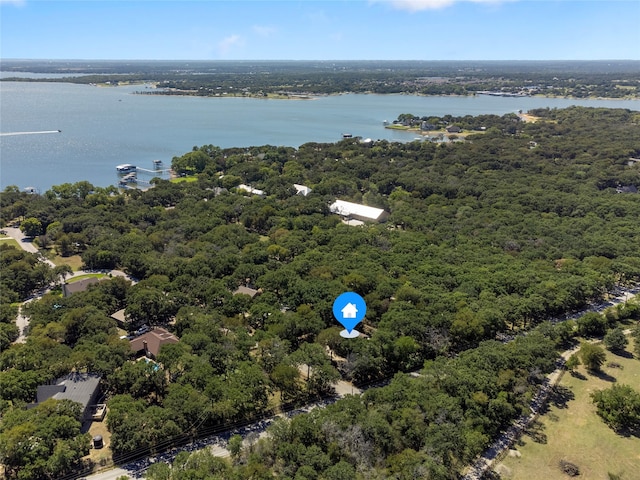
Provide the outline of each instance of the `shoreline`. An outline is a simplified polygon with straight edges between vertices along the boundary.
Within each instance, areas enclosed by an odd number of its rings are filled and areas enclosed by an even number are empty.
[[[397,95],[427,97],[463,97],[490,96],[510,98],[541,98],[575,100],[631,101],[640,101],[640,92],[635,95],[626,95],[618,97],[611,97],[593,96],[579,97],[571,95],[545,94],[522,95],[510,94],[492,94],[481,91],[464,94],[445,93],[427,94],[419,92],[404,92],[382,93],[369,91],[363,92],[346,91],[327,93],[315,93],[311,92],[286,94],[282,93],[270,93],[266,94],[239,92],[241,93],[232,93],[226,92],[222,94],[199,95],[197,90],[184,90],[176,89],[162,92],[163,87],[158,87],[158,80],[124,81],[114,84],[104,82],[98,83],[88,83],[73,81],[61,81],[64,79],[48,78],[37,79],[20,77],[9,77],[7,78],[0,78],[0,82],[51,83],[69,83],[79,85],[87,85],[106,88],[129,87],[139,85],[150,85],[153,91],[145,92],[133,92],[133,94],[175,96],[189,96],[209,98],[242,98],[288,100],[313,100],[320,97],[350,94],[357,95],[377,95],[392,96]]]

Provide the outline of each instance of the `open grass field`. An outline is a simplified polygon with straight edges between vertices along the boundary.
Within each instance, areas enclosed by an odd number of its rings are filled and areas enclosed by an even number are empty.
[[[496,465],[495,470],[502,479],[525,480],[539,479],[550,480],[564,480],[571,478],[560,470],[559,461],[565,460],[577,465],[580,470],[579,480],[606,480],[613,478],[624,480],[640,480],[640,438],[634,436],[624,437],[617,434],[606,425],[595,412],[595,408],[591,401],[590,393],[602,389],[609,388],[615,381],[640,391],[640,359],[630,356],[620,356],[607,351],[607,358],[602,374],[595,376],[587,373],[582,366],[577,369],[575,377],[566,372],[558,385],[557,393],[550,400],[547,412],[536,421],[508,456]],[[622,368],[606,366],[612,362],[618,363]],[[631,352],[633,348],[631,343],[627,348],[627,352]],[[609,477],[610,473],[618,477]]]
[[[67,264],[71,267],[73,271],[77,271],[81,269],[83,263],[82,259],[80,255],[75,255],[64,257],[57,255],[53,254],[50,259],[54,264],[59,265]]]

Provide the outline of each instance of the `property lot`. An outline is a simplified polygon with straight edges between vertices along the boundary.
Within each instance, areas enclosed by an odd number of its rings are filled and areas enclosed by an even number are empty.
[[[617,475],[623,480],[636,478],[640,469],[640,438],[633,436],[626,437],[616,434],[596,414],[589,395],[594,391],[611,387],[613,382],[629,385],[636,390],[640,389],[640,359],[617,355],[607,351],[607,358],[602,374],[595,376],[587,373],[583,367],[578,367],[575,377],[566,372],[549,404],[548,411],[535,422],[517,445],[495,469],[503,479],[524,480],[543,478],[547,480],[565,480],[569,477],[560,470],[559,461],[564,460],[576,464],[581,472],[578,478],[595,479],[609,478],[609,474]],[[613,362],[618,363],[620,367],[607,366]],[[632,351],[633,347],[631,343],[627,348],[627,352]]]

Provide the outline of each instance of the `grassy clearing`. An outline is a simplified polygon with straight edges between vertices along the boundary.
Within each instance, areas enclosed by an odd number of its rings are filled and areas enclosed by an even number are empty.
[[[7,236],[2,236],[4,237],[0,237],[0,241],[4,244],[6,245],[10,245],[16,248],[16,249],[20,249],[21,248],[19,244],[16,240],[12,238]]]
[[[70,266],[74,272],[82,269],[83,263],[82,259],[80,255],[76,255],[64,257],[58,255],[54,255],[50,260],[56,265],[62,265],[66,264]]]
[[[173,183],[177,183],[188,182],[186,183],[196,182],[198,178],[197,176],[189,176],[185,177],[173,178],[169,181]]]
[[[583,367],[578,368],[575,377],[566,372],[559,384],[558,392],[550,402],[548,410],[529,430],[514,449],[495,469],[503,479],[526,480],[541,478],[548,480],[565,480],[570,477],[561,472],[558,465],[562,459],[579,466],[581,479],[607,479],[609,473],[617,475],[624,480],[637,479],[640,471],[640,437],[624,437],[616,434],[598,417],[589,393],[610,387],[614,381],[632,386],[636,390],[640,390],[640,360],[631,356],[619,356],[607,351],[607,358],[602,375],[595,376],[587,373]],[[622,368],[605,366],[611,362],[619,363]],[[630,353],[633,349],[631,344],[626,350]]]
[[[68,279],[66,283],[72,283],[90,278],[102,278],[107,276],[106,274],[100,273],[91,273],[87,274],[81,275]]]

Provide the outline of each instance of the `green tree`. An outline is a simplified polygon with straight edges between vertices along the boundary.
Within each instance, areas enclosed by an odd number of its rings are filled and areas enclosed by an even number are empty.
[[[242,450],[243,446],[243,440],[241,436],[236,434],[230,437],[228,444],[229,451],[231,455],[234,459],[238,458]]]
[[[580,349],[578,354],[583,365],[590,371],[599,371],[606,359],[606,353],[600,346],[587,342],[582,342]]]
[[[90,446],[90,435],[80,433],[81,424],[79,420],[81,412],[80,404],[66,400],[60,401],[50,399],[29,410],[18,408],[11,409],[4,415],[0,428],[0,457],[5,467],[5,473],[8,479],[35,480],[46,478],[60,478],[76,469],[82,464],[82,457],[88,454]]]
[[[577,321],[578,333],[583,336],[588,337],[598,337],[605,334],[607,322],[605,317],[601,314],[596,312],[590,312],[580,317]]]
[[[598,415],[613,429],[617,431],[637,431],[640,427],[640,394],[628,385],[614,384],[611,388],[595,392],[591,394],[592,400],[596,406]]]
[[[573,353],[566,362],[565,367],[566,367],[568,371],[573,372],[581,363],[578,354]]]
[[[20,225],[20,229],[26,237],[36,237],[42,233],[42,224],[40,220],[33,217],[29,217],[24,220]]]
[[[618,351],[622,351],[625,349],[629,342],[621,328],[618,327],[611,330],[605,335],[603,340],[605,345],[608,350],[616,352]]]

